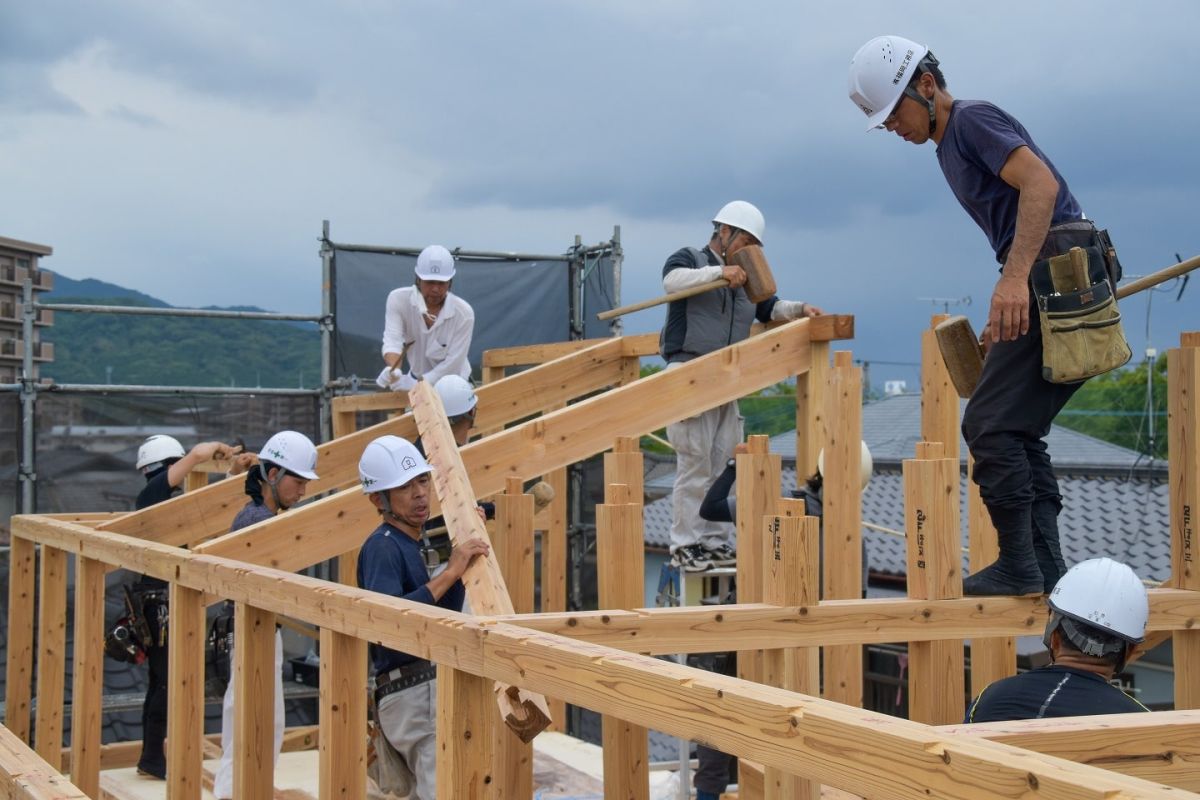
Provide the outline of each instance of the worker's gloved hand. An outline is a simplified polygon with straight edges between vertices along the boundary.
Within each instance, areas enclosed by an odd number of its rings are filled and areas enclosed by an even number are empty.
[[[390,368],[385,367],[375,381],[381,388],[393,391],[408,391],[416,385],[416,381],[410,373],[406,372],[395,371]]]
[[[809,317],[821,316],[824,312],[818,306],[798,301],[778,300],[772,308],[771,321],[787,321]]]

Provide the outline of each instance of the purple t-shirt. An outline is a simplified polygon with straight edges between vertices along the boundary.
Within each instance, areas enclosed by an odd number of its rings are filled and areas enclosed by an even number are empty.
[[[1064,180],[1052,163],[1036,145],[1027,131],[1014,117],[992,104],[984,101],[956,100],[953,104],[942,141],[937,148],[937,158],[949,185],[959,202],[985,233],[999,261],[1003,263],[1002,254],[1006,254],[1015,234],[1019,192],[998,176],[1012,151],[1025,145],[1045,163],[1058,181],[1059,189],[1051,221],[1052,225],[1083,218],[1083,213]]]

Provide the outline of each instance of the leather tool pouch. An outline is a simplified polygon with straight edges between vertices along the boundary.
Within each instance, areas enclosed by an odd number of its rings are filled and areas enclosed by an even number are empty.
[[[1043,379],[1053,383],[1076,383],[1125,365],[1132,355],[1125,338],[1109,275],[1109,267],[1100,246],[1073,247],[1068,253],[1034,263],[1033,288],[1037,298],[1043,343]]]

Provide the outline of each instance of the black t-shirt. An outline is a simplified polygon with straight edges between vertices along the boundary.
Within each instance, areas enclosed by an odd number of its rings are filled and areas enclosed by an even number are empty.
[[[1111,684],[1105,678],[1090,672],[1066,667],[1051,665],[997,681],[987,686],[967,711],[965,722],[970,723],[1094,715],[1149,711],[1146,707]]]
[[[178,487],[172,487],[169,482],[169,468],[163,468],[149,479],[136,498],[135,505],[136,510],[141,510],[169,499],[179,492]],[[165,589],[169,585],[165,581],[149,576],[143,575],[137,582],[136,586],[140,589]]]

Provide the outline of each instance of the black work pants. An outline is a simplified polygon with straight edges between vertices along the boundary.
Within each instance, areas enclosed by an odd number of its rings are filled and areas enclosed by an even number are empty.
[[[962,420],[962,433],[975,461],[973,479],[979,485],[981,497],[994,519],[1011,519],[1020,513],[1028,521],[1031,507],[1038,502],[1051,501],[1061,508],[1061,496],[1044,440],[1055,417],[1082,384],[1054,384],[1042,378],[1042,339],[1036,299],[1030,290],[1030,325],[1028,333],[1015,340],[993,344],[986,357],[979,383],[968,403]],[[1086,246],[1097,242],[1094,230],[1050,231],[1039,259],[1067,252],[1072,246]],[[1002,535],[1011,531],[999,530]]]
[[[145,610],[153,642],[147,649],[148,684],[143,706],[142,721],[143,746],[138,765],[151,774],[161,774],[165,769],[164,741],[167,733],[168,707],[168,647],[159,622],[159,606],[164,604],[151,601],[146,603]]]

